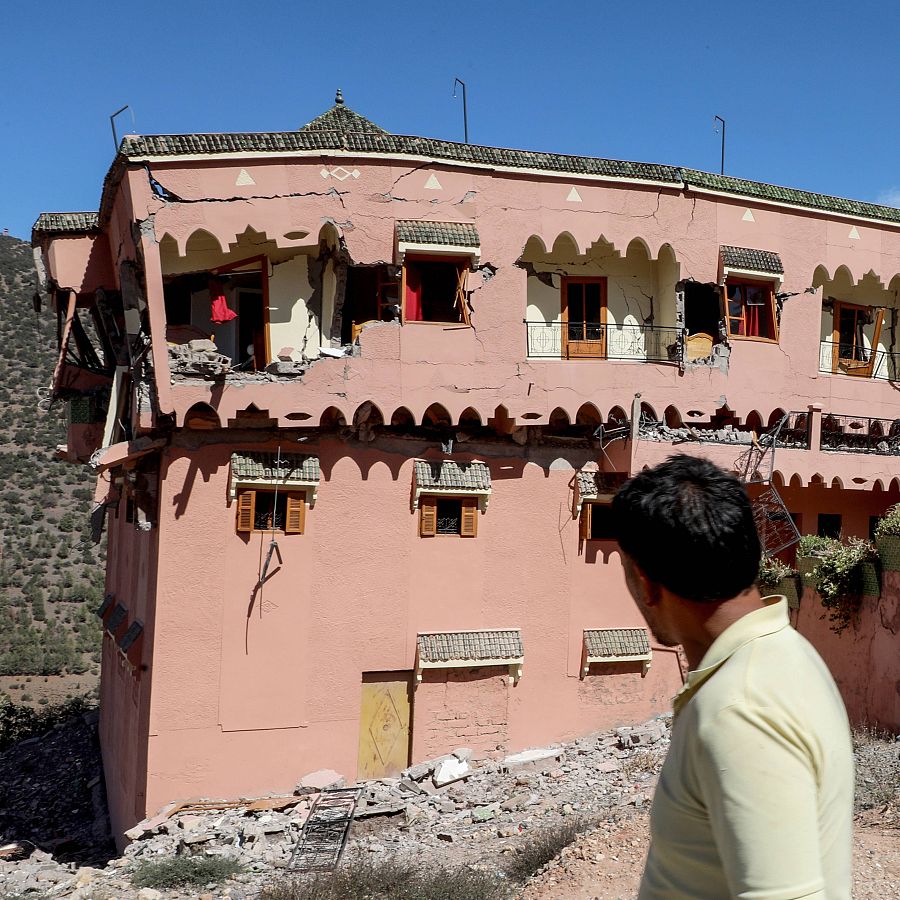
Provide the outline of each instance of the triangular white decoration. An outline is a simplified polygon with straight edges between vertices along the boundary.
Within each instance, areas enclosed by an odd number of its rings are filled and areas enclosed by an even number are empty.
[[[751,210],[747,209],[743,215],[742,220],[748,222],[755,222],[755,218]]]
[[[849,235],[849,239],[860,240],[860,235],[856,226],[852,226]]]
[[[442,186],[435,174],[432,173],[427,180],[424,186],[425,189],[434,190],[443,190]]]
[[[250,175],[245,168],[242,168],[237,177],[235,183],[236,186],[251,185],[255,185],[256,183],[254,179]]]
[[[574,185],[567,196],[566,200],[572,202],[582,202],[582,198]]]

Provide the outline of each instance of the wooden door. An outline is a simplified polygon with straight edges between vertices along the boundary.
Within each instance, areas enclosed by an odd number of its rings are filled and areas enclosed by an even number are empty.
[[[358,767],[358,779],[370,779],[396,776],[410,764],[410,717],[413,673],[409,672],[387,672],[383,673],[364,673],[362,687]]]
[[[606,353],[606,278],[584,278],[564,277],[562,285],[562,357],[567,358],[587,358],[604,357]]]

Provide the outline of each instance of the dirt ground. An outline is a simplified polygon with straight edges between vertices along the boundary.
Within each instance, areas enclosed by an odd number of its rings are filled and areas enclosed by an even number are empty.
[[[649,840],[648,825],[649,814],[636,813],[626,821],[600,827],[587,833],[562,853],[560,858],[530,882],[522,896],[522,900],[632,900],[636,896]],[[853,897],[857,900],[882,900],[900,896],[900,828],[881,825],[876,814],[857,819],[854,838],[854,878]]]
[[[15,703],[33,707],[43,705],[42,700],[51,705],[60,704],[70,697],[82,696],[93,691],[99,683],[99,675],[90,673],[82,675],[43,676],[39,675],[0,676],[0,698],[7,696]]]

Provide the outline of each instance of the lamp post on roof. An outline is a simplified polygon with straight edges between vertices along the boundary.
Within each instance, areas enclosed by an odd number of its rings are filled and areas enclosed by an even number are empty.
[[[720,174],[724,175],[725,152],[726,124],[724,118],[717,115],[714,116],[714,130],[718,133],[718,127],[715,123],[720,122],[722,127],[721,136],[721,159]]]
[[[469,144],[467,118],[467,106],[466,83],[457,77],[454,80],[453,97],[456,98],[456,85],[459,84],[462,88],[462,94],[464,118],[464,143]]]

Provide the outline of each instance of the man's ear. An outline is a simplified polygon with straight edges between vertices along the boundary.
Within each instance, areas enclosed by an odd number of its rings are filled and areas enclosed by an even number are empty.
[[[661,586],[649,578],[635,561],[631,559],[632,576],[637,582],[640,589],[640,594],[642,601],[647,607],[651,607],[659,605],[661,598]]]

